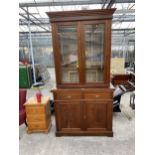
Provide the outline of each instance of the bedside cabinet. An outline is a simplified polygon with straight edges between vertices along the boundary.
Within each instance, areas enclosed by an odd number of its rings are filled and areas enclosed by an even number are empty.
[[[26,113],[26,120],[28,125],[27,132],[27,133],[36,132],[43,132],[48,133],[49,128],[50,128],[51,123],[51,119],[50,102],[50,98],[47,96],[42,96],[41,101],[41,103],[38,103],[36,99],[36,97],[32,97],[29,99],[28,100],[24,105],[25,105]]]

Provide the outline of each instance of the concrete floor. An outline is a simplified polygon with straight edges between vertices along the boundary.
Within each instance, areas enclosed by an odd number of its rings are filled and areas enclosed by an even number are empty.
[[[130,93],[127,93],[122,96],[121,102],[121,106],[122,112],[120,113],[113,113],[113,127],[114,137],[103,137],[105,136],[98,137],[94,136],[84,137],[55,137],[55,123],[54,116],[52,116],[52,126],[48,134],[42,133],[37,133],[27,134],[26,131],[26,127],[24,124],[19,127],[19,133],[20,137],[19,144],[19,154],[22,155],[134,155],[135,153],[135,112],[129,106],[129,99]],[[48,90],[43,90],[43,94],[46,95],[51,95]],[[32,92],[28,92],[28,97],[32,96],[34,92],[30,91]]]
[[[19,144],[19,154],[22,155],[134,155],[135,153],[135,111],[129,107],[129,101],[130,93],[127,93],[122,96],[121,101],[121,107],[122,113],[113,113],[113,127],[114,137],[103,137],[105,136],[99,137],[94,136],[84,137],[55,137],[55,119],[53,114],[52,119],[52,125],[48,134],[42,133],[38,133],[26,134],[26,127],[24,124],[19,127],[19,133],[20,137]],[[50,92],[51,88],[55,88],[55,73],[53,68],[48,70],[50,77],[46,82],[46,85],[43,87],[41,87],[42,94],[50,96],[51,100],[53,97]],[[35,94],[36,89],[29,89],[27,92],[27,99]]]

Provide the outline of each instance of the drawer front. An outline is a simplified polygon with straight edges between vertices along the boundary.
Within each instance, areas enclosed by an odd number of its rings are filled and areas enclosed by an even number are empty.
[[[41,122],[45,121],[46,118],[45,117],[47,116],[43,115],[27,115],[27,121],[30,122]]]
[[[108,92],[88,92],[84,93],[84,98],[87,99],[96,99],[94,100],[99,99],[112,99],[112,94]]]
[[[26,106],[26,113],[29,114],[38,114],[36,115],[40,114],[44,114],[45,112],[45,107],[43,106],[37,106],[39,107],[35,106],[34,107],[32,106]]]
[[[47,127],[46,123],[44,122],[40,122],[38,123],[28,123],[28,128],[31,129],[36,129],[34,130],[39,129],[46,129]]]
[[[77,99],[81,99],[81,93],[79,92],[60,92],[56,93],[57,100],[70,100]]]

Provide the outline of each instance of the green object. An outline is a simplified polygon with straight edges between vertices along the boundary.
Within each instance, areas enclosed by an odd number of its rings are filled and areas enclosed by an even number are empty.
[[[32,84],[32,80],[31,67],[30,65],[20,65],[19,68],[19,88],[30,88]]]

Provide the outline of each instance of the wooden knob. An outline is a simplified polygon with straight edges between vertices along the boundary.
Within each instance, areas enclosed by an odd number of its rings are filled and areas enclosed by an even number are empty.
[[[99,95],[96,95],[96,98],[99,98]]]
[[[68,97],[67,95],[67,98],[71,98],[70,94]]]

